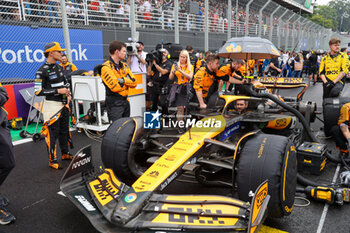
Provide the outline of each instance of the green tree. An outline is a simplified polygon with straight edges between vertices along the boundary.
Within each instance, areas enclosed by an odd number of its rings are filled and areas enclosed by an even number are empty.
[[[350,19],[348,11],[349,13],[350,11],[350,1],[348,0],[333,0],[328,3],[328,6],[334,9],[337,13],[337,17],[335,18],[338,24],[336,30],[343,31],[350,31]]]
[[[325,27],[326,28],[332,28],[332,30],[337,30],[339,20],[338,22],[337,17],[338,19],[337,11],[336,9],[329,6],[321,5],[315,7],[314,12],[312,15],[305,15],[305,17],[306,17],[315,23],[316,23]]]

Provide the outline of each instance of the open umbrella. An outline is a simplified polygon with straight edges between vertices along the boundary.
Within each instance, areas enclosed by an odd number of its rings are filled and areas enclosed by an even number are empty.
[[[271,41],[258,37],[240,37],[238,38],[232,38],[227,41],[219,50],[217,55],[221,57],[227,58],[244,59],[248,60],[257,59],[270,59],[275,58],[280,56],[279,50],[275,47]]]

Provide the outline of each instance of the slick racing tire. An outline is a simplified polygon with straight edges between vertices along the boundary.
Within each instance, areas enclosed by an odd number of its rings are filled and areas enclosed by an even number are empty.
[[[323,106],[324,126],[324,132],[327,137],[331,136],[331,130],[333,126],[337,125],[340,113],[340,110],[343,105],[349,102],[350,102],[350,97],[338,97],[336,98],[327,98],[323,100]]]
[[[244,201],[251,201],[248,195],[250,191],[254,192],[261,183],[267,179],[268,181],[268,192],[271,197],[268,206],[268,217],[281,217],[290,214],[293,208],[297,179],[297,161],[295,148],[290,140],[286,137],[278,135],[258,134],[249,138],[243,147],[238,159],[236,180],[237,182],[239,198]]]
[[[130,148],[133,139],[138,132],[140,128],[142,128],[141,118],[121,118],[111,124],[104,136],[101,147],[101,153],[102,161],[105,167],[112,169],[119,179],[128,184],[131,184],[137,177],[130,166],[135,167],[135,154],[130,152]]]

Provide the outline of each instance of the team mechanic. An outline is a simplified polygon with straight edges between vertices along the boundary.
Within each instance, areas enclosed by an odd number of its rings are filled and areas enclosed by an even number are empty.
[[[101,72],[101,77],[106,88],[106,104],[109,121],[113,122],[123,117],[130,117],[130,105],[128,97],[129,88],[135,88],[137,84],[133,74],[130,69],[128,65],[122,61],[126,56],[126,44],[122,42],[118,41],[112,41],[109,45],[109,49],[110,55],[109,59],[102,65]]]
[[[347,68],[348,60],[348,56],[341,52],[339,52],[340,48],[340,44],[341,42],[339,38],[333,38],[329,41],[330,53],[322,59],[320,64],[319,73],[320,77],[323,82],[323,98],[335,97],[339,96],[344,87],[344,83],[342,80],[344,76],[348,73],[348,66]]]
[[[56,155],[56,140],[59,139],[60,148],[62,153],[62,160],[71,160],[72,156],[69,152],[68,146],[70,137],[69,132],[69,112],[70,110],[68,106],[71,98],[70,96],[69,85],[67,80],[63,73],[62,67],[56,63],[61,60],[63,50],[57,42],[50,42],[44,46],[44,54],[46,58],[46,62],[38,69],[35,79],[35,94],[41,96],[45,96],[43,111],[44,123],[41,133],[45,136],[49,155],[49,164],[50,168],[59,169],[63,167],[58,163]]]
[[[232,84],[237,84],[235,90],[235,94],[241,94],[242,90],[241,85],[242,84],[246,83],[246,79],[243,78],[241,73],[239,72],[240,68],[244,65],[244,61],[240,59],[233,59],[232,61],[224,65],[220,66],[216,74],[217,77],[223,80],[227,80],[225,88],[227,91],[231,91],[232,87]],[[220,91],[222,89],[223,81],[220,81],[219,88]]]
[[[348,149],[350,146],[350,133],[349,129],[350,125],[350,103],[346,103],[341,107],[339,119],[338,121],[338,125],[333,126],[331,130],[331,133],[336,143],[337,148],[342,152],[344,153],[348,153]]]

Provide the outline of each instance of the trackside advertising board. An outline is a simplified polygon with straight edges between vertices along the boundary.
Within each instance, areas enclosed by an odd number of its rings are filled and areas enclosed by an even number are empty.
[[[22,26],[0,25],[0,83],[2,79],[9,79],[15,81],[18,79],[23,79],[34,80],[35,74],[38,68],[42,65],[45,60],[43,50],[46,43],[53,41],[59,42],[62,48],[65,48],[64,41],[63,30],[60,28],[34,28]],[[93,70],[94,66],[103,62],[102,31],[73,29],[69,29],[72,54],[72,62],[76,65],[78,69]]]

